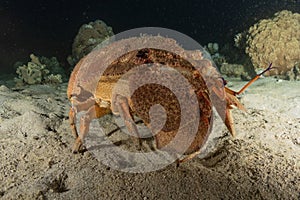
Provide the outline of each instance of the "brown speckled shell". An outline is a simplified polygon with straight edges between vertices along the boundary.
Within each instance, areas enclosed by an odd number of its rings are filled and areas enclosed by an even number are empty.
[[[168,51],[150,48],[146,48],[130,52],[122,56],[109,66],[104,72],[105,76],[115,76],[120,77],[131,69],[144,64],[158,64],[158,66],[153,65],[149,65],[149,71],[153,71],[156,70],[156,73],[160,73],[160,77],[169,80],[173,78],[168,75],[172,72],[159,70],[159,65],[165,65],[176,70],[191,84],[193,91],[189,91],[196,94],[198,102],[193,102],[200,106],[199,107],[200,113],[195,113],[197,109],[189,111],[189,115],[190,119],[186,122],[195,124],[199,123],[197,130],[192,126],[185,124],[181,125],[184,127],[177,143],[173,145],[173,150],[180,152],[182,151],[181,147],[186,146],[186,142],[189,142],[190,137],[194,137],[193,141],[185,153],[189,154],[199,149],[205,142],[210,132],[210,124],[212,113],[211,103],[209,99],[209,91],[205,82],[201,76],[195,76],[194,74],[196,70],[192,64],[178,55]],[[150,124],[149,111],[152,105],[160,104],[165,109],[167,117],[164,127],[154,136],[159,149],[170,143],[176,135],[181,121],[181,108],[176,96],[174,94],[169,88],[158,84],[146,84],[133,91],[133,95],[129,97],[130,101],[130,106],[133,114],[139,116],[147,126]],[[129,88],[133,90],[134,84],[138,84],[140,77],[135,74],[134,78],[129,80]],[[173,88],[177,90],[181,90],[182,95],[190,95],[184,90],[187,88]],[[198,114],[200,115],[199,122],[195,122]],[[99,87],[102,87],[103,82],[99,81]],[[186,99],[191,97],[185,96],[180,98]],[[196,131],[196,135],[190,134]],[[189,107],[191,105],[185,105],[185,107]],[[180,142],[183,144],[176,144]]]

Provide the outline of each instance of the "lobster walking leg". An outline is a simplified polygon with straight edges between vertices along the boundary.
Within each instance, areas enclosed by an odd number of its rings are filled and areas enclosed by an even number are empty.
[[[76,138],[78,137],[78,133],[76,127],[76,113],[80,112],[81,111],[88,110],[91,106],[95,105],[95,100],[92,98],[87,99],[86,101],[82,102],[77,101],[75,97],[72,97],[71,99],[72,107],[70,108],[69,115],[69,121],[71,128],[73,136]]]
[[[139,134],[135,123],[130,112],[130,110],[127,98],[120,95],[119,94],[116,98],[116,105],[119,113],[121,117],[124,121],[124,123],[127,129],[131,134],[135,136],[136,139],[135,140],[138,145],[141,146],[141,142],[139,138],[140,135]]]
[[[99,118],[111,112],[110,107],[101,107],[97,104],[93,98],[90,98],[83,102],[78,102],[70,109],[69,116],[70,123],[72,130],[73,135],[76,137],[75,143],[74,144],[72,150],[73,153],[76,153],[82,150],[83,141],[82,143],[82,141],[89,131],[89,127],[90,123],[93,119]],[[80,122],[80,126],[79,135],[76,128],[76,113],[86,110],[87,110],[85,114],[81,117]]]

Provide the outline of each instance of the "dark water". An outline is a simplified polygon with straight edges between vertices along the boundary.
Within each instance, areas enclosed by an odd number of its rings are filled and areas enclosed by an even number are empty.
[[[153,0],[149,1],[135,0],[112,1],[106,0],[91,0],[81,1],[59,0],[54,1],[34,0],[12,0],[6,1],[2,0],[0,3],[0,21],[1,25],[0,34],[0,73],[9,72],[15,72],[12,66],[17,60],[27,61],[29,53],[46,56],[55,56],[67,66],[66,58],[71,52],[72,41],[77,33],[80,26],[85,23],[99,19],[104,21],[113,28],[114,33],[116,33],[133,28],[148,26],[155,26],[173,29],[184,33],[193,38],[203,45],[209,42],[217,42],[221,44],[232,42],[234,34],[246,29],[260,19],[272,16],[275,12],[286,9],[296,12],[300,12],[300,0],[237,0],[231,1],[209,0]]]

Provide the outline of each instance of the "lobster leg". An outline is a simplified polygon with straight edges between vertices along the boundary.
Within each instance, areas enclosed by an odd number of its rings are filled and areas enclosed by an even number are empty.
[[[231,111],[230,109],[226,109],[225,114],[225,124],[230,133],[234,138],[236,134],[234,126],[234,123]]]
[[[91,120],[102,117],[103,116],[111,112],[110,107],[101,107],[97,104],[93,98],[90,98],[83,102],[76,102],[72,107],[70,110],[69,115],[70,124],[72,129],[72,132],[76,139],[71,152],[75,153],[79,152],[82,148],[83,143],[82,141],[89,131],[89,127]],[[79,135],[76,128],[76,113],[86,110],[87,110],[85,114],[81,117],[80,122],[80,128]]]
[[[88,110],[85,115],[81,117],[80,122],[80,134],[76,139],[72,149],[73,154],[74,153],[76,153],[82,150],[83,140],[86,135],[89,131],[89,125],[91,121],[91,120],[96,118],[96,116],[95,107],[98,105],[95,105],[88,109]]]
[[[124,121],[124,123],[127,129],[132,135],[136,136],[135,138],[137,139],[136,142],[140,146],[141,146],[141,142],[139,138],[139,134],[135,123],[130,112],[130,110],[127,98],[123,96],[119,95],[116,98],[116,105],[119,113],[121,117]]]
[[[180,159],[176,160],[177,166],[178,168],[180,164],[184,162],[188,161],[192,159],[201,153],[201,150],[200,149],[196,151],[191,154],[188,155],[182,159]]]
[[[76,113],[75,109],[71,107],[69,113],[69,121],[73,136],[76,138],[78,137],[78,133],[77,133],[75,121],[76,119]]]
[[[72,107],[70,108],[69,115],[69,122],[71,127],[72,133],[76,139],[78,137],[78,133],[76,127],[76,113],[86,110],[95,104],[95,100],[92,98],[87,99],[86,101],[82,102],[77,101],[76,98],[72,97],[71,100]]]

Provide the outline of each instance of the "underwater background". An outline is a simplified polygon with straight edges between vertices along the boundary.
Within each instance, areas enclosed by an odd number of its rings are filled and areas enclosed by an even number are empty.
[[[275,199],[300,200],[300,194],[300,52],[300,0],[143,0],[124,0],[120,1],[100,0],[73,1],[68,0],[0,0],[0,199],[146,199]],[[226,121],[215,116],[216,112],[208,113],[211,104],[217,109],[219,105],[206,98],[207,91],[203,81],[199,81],[201,105],[208,109],[202,117],[199,135],[209,138],[196,146],[201,148],[200,155],[178,166],[166,156],[162,155],[168,165],[160,168],[151,168],[160,162],[149,162],[148,152],[159,155],[165,153],[157,151],[152,133],[145,125],[145,117],[134,121],[138,130],[146,130],[150,136],[142,141],[142,148],[135,146],[121,118],[110,113],[89,122],[90,106],[96,106],[90,87],[97,86],[98,72],[93,67],[103,66],[102,61],[114,56],[125,49],[142,43],[151,37],[132,38],[128,43],[112,43],[104,54],[89,54],[95,47],[106,39],[123,31],[140,27],[160,27],[176,30],[192,38],[204,47],[195,51],[183,50],[195,61],[199,59],[204,71],[216,72],[215,65],[222,75],[217,73],[217,89],[212,91],[226,103],[226,113],[232,113],[233,122],[227,121],[235,131],[235,136],[231,136],[232,129],[225,127]],[[148,54],[158,58],[166,52],[143,49],[143,51],[133,51],[118,58],[113,61],[124,61],[125,67],[136,66],[135,58],[142,58],[147,63]],[[89,149],[89,143],[84,143],[88,151],[72,154],[76,134],[72,135],[74,126],[82,132],[88,130],[88,137],[95,144]],[[180,50],[184,49],[172,39],[156,36],[153,41],[163,50],[165,45]],[[142,152],[142,158],[111,153],[112,147],[119,147],[127,152]],[[75,72],[70,76],[75,64],[86,55],[93,55],[97,65],[85,58],[78,64],[80,73]],[[151,96],[147,94],[146,98],[156,96],[166,100],[166,106],[172,105],[164,92],[158,92]],[[178,78],[171,79],[180,89],[187,91]],[[76,109],[87,102],[88,111],[84,113]],[[161,62],[173,65],[172,60],[163,55]],[[132,170],[140,164],[145,165],[142,173]],[[236,93],[250,82],[254,83],[241,94]],[[90,130],[80,127],[81,121],[90,123]],[[187,70],[187,78],[197,78],[197,74]],[[181,69],[185,60],[181,59],[174,66]],[[92,133],[104,133],[104,137],[94,137]],[[104,101],[100,106],[108,107],[111,102]],[[104,144],[105,138],[114,145]],[[186,120],[195,119],[192,114]],[[190,108],[190,101],[184,101]],[[110,94],[107,89],[103,96]],[[189,127],[198,123],[189,123]],[[219,86],[221,93],[217,94]]]
[[[94,0],[80,1],[60,0],[54,1],[30,0],[22,1],[18,0],[6,1],[0,1],[0,22],[2,26],[0,30],[0,73],[14,73],[16,70],[13,66],[16,61],[27,61],[29,54],[34,53],[41,56],[51,57],[54,56],[64,65],[65,69],[69,67],[66,59],[72,50],[72,43],[81,25],[98,19],[102,20],[109,26],[111,26],[115,34],[132,28],[152,26],[168,28],[173,29],[188,35],[204,46],[210,42],[215,42],[222,46],[227,43],[233,44],[233,39],[236,34],[242,32],[261,19],[271,17],[277,12],[283,10],[287,10],[300,13],[300,5],[299,0],[242,0],[226,1],[208,0],[204,1],[194,0],[187,1],[175,0],[153,0],[149,1],[133,0],[114,1]]]

